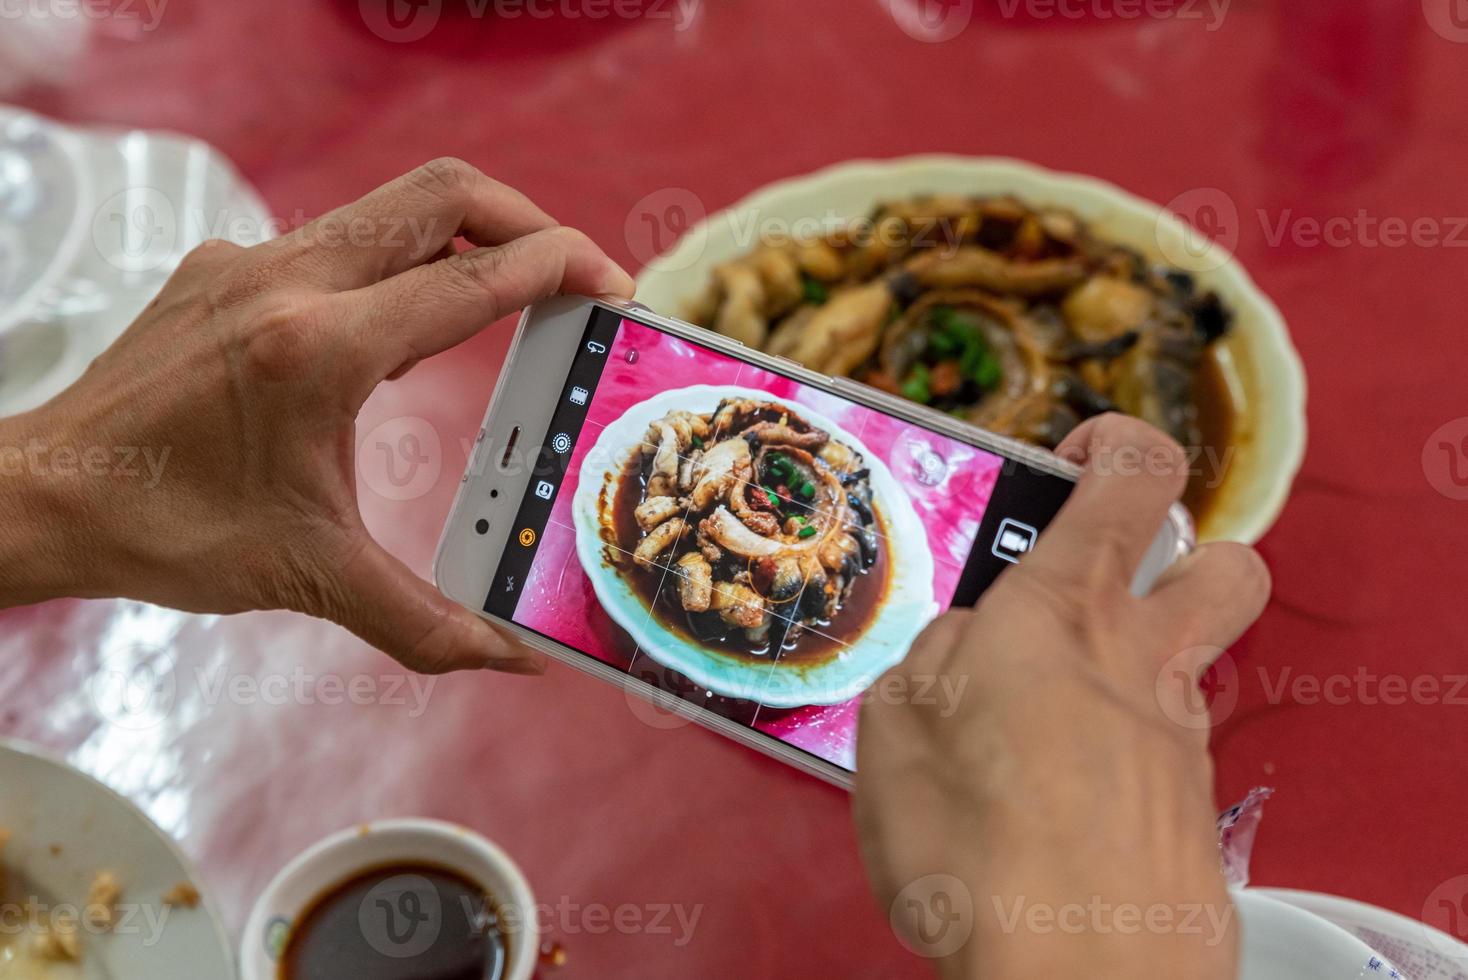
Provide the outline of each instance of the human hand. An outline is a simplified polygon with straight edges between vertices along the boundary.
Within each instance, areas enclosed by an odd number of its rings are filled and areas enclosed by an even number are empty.
[[[933,949],[944,978],[1141,977],[1232,980],[1237,970],[1237,939],[1219,862],[1207,731],[1168,720],[1187,717],[1183,690],[1156,682],[1165,665],[1201,676],[1213,658],[1257,618],[1269,597],[1269,573],[1252,548],[1226,543],[1206,544],[1166,573],[1146,599],[1130,595],[1129,582],[1187,478],[1181,451],[1161,434],[1137,420],[1110,414],[1080,426],[1058,451],[1088,469],[1067,504],[1022,563],[1007,570],[972,610],[953,610],[933,623],[893,673],[906,680],[948,677],[961,696],[947,705],[870,700],[862,709],[854,813],[875,892],[908,936],[917,936],[924,908],[922,887],[912,903],[898,899],[904,888],[926,876],[972,902],[974,933],[955,950]],[[1127,452],[1168,466],[1111,466]]]
[[[414,670],[432,672],[481,667],[539,673],[544,660],[442,595],[375,543],[363,526],[356,498],[355,418],[375,386],[536,300],[558,293],[631,297],[633,281],[581,233],[561,226],[522,195],[459,161],[437,160],[278,240],[247,249],[211,241],[188,255],[153,303],[77,384],[38,411],[0,423],[0,449],[20,447],[45,454],[69,447],[144,447],[167,459],[156,481],[63,474],[60,466],[30,466],[27,476],[0,480],[0,607],[63,596],[135,598],[191,611],[223,613],[282,608],[336,621]],[[457,236],[475,246],[458,253]]]

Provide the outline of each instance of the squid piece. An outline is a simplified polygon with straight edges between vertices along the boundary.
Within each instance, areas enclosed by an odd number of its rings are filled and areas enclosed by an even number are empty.
[[[672,496],[648,497],[634,509],[634,517],[642,531],[650,531],[673,517],[678,515],[681,509],[677,499]]]
[[[747,464],[751,458],[749,444],[744,439],[736,437],[719,442],[705,452],[695,466],[691,475],[693,483],[690,495],[693,511],[703,511],[716,501],[726,499],[738,479],[736,474],[741,463]]]
[[[729,625],[746,629],[757,629],[765,625],[766,612],[763,598],[749,586],[730,582],[720,582],[713,585],[708,609],[718,613],[722,621]]]
[[[819,239],[813,239],[796,242],[792,246],[796,260],[802,272],[812,278],[822,282],[833,282],[841,279],[845,274],[845,265],[840,252],[829,243]]]
[[[764,245],[757,249],[747,260],[753,267],[761,280],[765,295],[765,303],[763,311],[767,317],[777,317],[791,310],[803,300],[804,292],[799,263],[794,248],[788,245],[782,246]]]
[[[908,262],[905,268],[922,286],[941,289],[971,287],[998,293],[1027,297],[1035,297],[1064,291],[1081,283],[1089,273],[1085,263],[1073,258],[1040,260],[1031,262],[1013,261],[996,252],[977,246],[964,246],[954,250],[924,252]]]
[[[787,423],[767,422],[757,423],[746,430],[746,437],[762,444],[770,445],[793,446],[809,450],[815,450],[829,442],[829,435],[822,430],[797,431]]]
[[[758,272],[749,265],[735,262],[719,266],[714,273],[723,299],[713,320],[713,328],[718,332],[734,338],[747,346],[761,348],[768,333],[769,325],[765,311],[767,299],[765,287]]]
[[[644,436],[643,453],[647,455],[651,446],[652,463],[647,475],[647,497],[674,496],[677,490],[679,459],[677,432],[667,422],[657,421],[649,429],[649,435],[655,430],[657,434],[657,443],[649,443],[648,436]]]
[[[656,527],[641,540],[634,551],[633,560],[638,567],[649,569],[654,567],[659,556],[678,542],[689,529],[689,525],[684,519],[675,517]]]
[[[789,356],[813,369],[830,374],[848,374],[868,359],[877,348],[895,301],[888,283],[880,280],[868,284],[837,290],[812,318]]]
[[[706,612],[711,604],[713,581],[713,572],[709,561],[698,551],[690,551],[678,560],[677,569],[680,578],[679,585],[679,594],[680,602],[684,609],[691,612]]]
[[[821,307],[813,305],[804,305],[783,319],[771,332],[764,348],[766,352],[777,356],[788,357],[798,345],[805,329]]]
[[[722,549],[745,558],[760,558],[773,557],[790,547],[779,540],[755,533],[724,506],[718,506],[712,515],[700,522],[699,528],[707,537]]]
[[[680,452],[687,452],[693,447],[695,438],[702,440],[707,438],[709,434],[707,421],[694,413],[684,410],[675,410],[668,413],[662,420],[673,429],[677,437],[678,448]]]
[[[1154,295],[1140,285],[1120,279],[1098,276],[1090,279],[1067,296],[1060,307],[1063,316],[1076,335],[1086,342],[1104,342],[1141,328],[1154,307]]]

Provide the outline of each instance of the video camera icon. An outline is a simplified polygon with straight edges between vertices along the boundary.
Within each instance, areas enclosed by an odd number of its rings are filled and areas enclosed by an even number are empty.
[[[992,554],[1010,563],[1018,563],[1020,559],[1032,549],[1038,536],[1038,531],[1033,527],[1013,519],[1004,519],[1000,526],[992,547]]]

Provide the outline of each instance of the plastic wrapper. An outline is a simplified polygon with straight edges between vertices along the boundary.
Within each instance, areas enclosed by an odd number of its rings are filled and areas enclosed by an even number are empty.
[[[1222,870],[1230,887],[1241,888],[1249,884],[1249,865],[1255,839],[1263,813],[1263,804],[1274,792],[1272,788],[1259,787],[1250,791],[1244,800],[1220,814],[1217,823]]]

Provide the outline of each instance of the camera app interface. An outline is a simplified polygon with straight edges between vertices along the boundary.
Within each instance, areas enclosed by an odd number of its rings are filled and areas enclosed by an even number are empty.
[[[904,657],[922,628],[953,602],[969,603],[1009,564],[1022,558],[1070,490],[1069,482],[607,310],[596,311],[582,341],[484,608],[675,696],[846,769],[854,769],[857,709],[874,681]],[[925,697],[945,696],[937,678]]]

